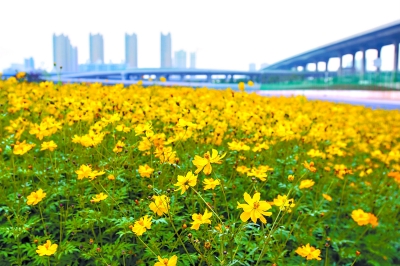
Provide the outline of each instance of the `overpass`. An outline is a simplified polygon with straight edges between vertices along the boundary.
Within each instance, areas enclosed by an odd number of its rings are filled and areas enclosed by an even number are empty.
[[[351,66],[352,72],[355,73],[355,54],[358,52],[362,52],[361,77],[366,73],[366,60],[365,51],[371,49],[376,49],[378,53],[377,59],[380,60],[381,56],[381,50],[383,46],[394,44],[395,49],[394,56],[394,63],[393,67],[394,73],[398,72],[399,58],[400,28],[400,20],[398,20],[393,22],[368,31],[357,34],[349,37],[311,50],[270,65],[262,70],[265,71],[298,69],[299,66],[307,70],[307,65],[311,63],[316,65],[321,62],[325,63],[325,71],[327,71],[328,62],[330,58],[337,57],[339,58],[339,65],[338,74],[342,73],[342,57],[349,54],[353,57]],[[376,71],[380,71],[379,64]],[[318,67],[316,67],[316,71],[318,71]]]
[[[324,77],[326,73],[305,72],[294,72],[290,70],[252,71],[221,70],[205,69],[190,69],[168,68],[141,68],[121,71],[106,71],[62,74],[45,77],[48,80],[66,82],[101,82],[105,84],[111,84],[122,83],[126,85],[134,84],[141,80],[144,86],[159,84],[170,86],[176,85],[183,86],[202,87],[225,88],[229,87],[233,88],[237,88],[237,82],[242,81],[246,82],[251,80],[256,84],[253,88],[260,88],[257,84],[272,80],[283,80],[292,78],[294,74],[305,79],[310,76],[316,77]],[[166,80],[161,83],[160,79],[163,76]]]

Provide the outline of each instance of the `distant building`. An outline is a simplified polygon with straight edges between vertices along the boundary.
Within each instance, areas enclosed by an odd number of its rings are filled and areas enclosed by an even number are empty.
[[[68,37],[62,34],[58,36],[53,33],[53,60],[56,65],[55,67],[58,71],[61,67],[63,72],[78,72],[78,53],[77,48],[72,46]]]
[[[161,55],[160,53],[161,59],[161,68],[171,68],[172,66],[172,51],[171,38],[171,34],[169,33],[165,35],[161,33]]]
[[[250,63],[249,66],[249,71],[256,71],[256,64],[254,63]]]
[[[266,63],[262,63],[260,67],[261,70],[269,66],[271,64]]]
[[[100,34],[96,34],[94,35],[90,34],[90,38],[89,42],[90,46],[90,63],[93,64],[103,64],[104,62],[104,47],[103,36]]]
[[[195,69],[196,67],[196,54],[197,53],[194,52],[190,53],[190,67],[191,69]]]
[[[35,69],[34,63],[34,59],[31,57],[30,58],[24,59],[24,65],[25,71],[30,71]]]
[[[137,44],[137,35],[133,33],[132,35],[125,34],[125,64],[126,64],[128,68],[136,68],[138,67],[138,63]]]
[[[177,68],[186,68],[186,52],[183,50],[178,50],[180,51],[176,51],[174,55],[174,67]]]

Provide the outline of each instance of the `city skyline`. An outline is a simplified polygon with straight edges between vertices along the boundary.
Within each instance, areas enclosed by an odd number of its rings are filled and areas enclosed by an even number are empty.
[[[73,45],[79,48],[78,64],[86,63],[89,58],[88,37],[89,32],[100,32],[105,39],[104,54],[104,62],[121,62],[125,57],[124,43],[120,38],[127,32],[135,32],[138,36],[139,57],[138,68],[158,67],[160,61],[159,32],[170,32],[173,36],[172,45],[173,51],[182,50],[197,52],[196,68],[232,69],[248,69],[249,63],[255,63],[258,69],[261,64],[266,63],[270,64],[311,49],[391,22],[400,18],[400,4],[399,0],[365,1],[327,1],[323,4],[318,1],[282,1],[276,2],[254,1],[246,6],[239,1],[207,1],[188,3],[184,1],[157,1],[133,3],[120,0],[118,5],[109,5],[104,1],[89,1],[80,2],[73,0],[67,2],[60,0],[55,1],[39,0],[34,3],[26,0],[21,0],[17,3],[10,1],[1,4],[5,11],[18,8],[18,15],[24,20],[16,20],[13,12],[4,12],[0,18],[0,23],[7,25],[12,21],[16,23],[14,27],[5,27],[2,32],[3,37],[0,43],[0,71],[14,63],[23,63],[24,58],[34,57],[37,68],[51,69],[53,64],[52,48],[49,36],[53,34],[67,34]],[[131,12],[133,7],[137,10],[147,10],[151,7],[155,7],[150,16],[158,19],[149,19],[149,12],[136,12],[132,17]],[[58,9],[63,4],[63,12],[53,13],[46,12],[38,7],[45,6],[49,9]],[[204,14],[213,17],[226,15],[227,19],[204,21]],[[14,28],[23,28],[27,25],[35,30],[29,30],[22,34]],[[373,58],[374,52],[367,56]]]

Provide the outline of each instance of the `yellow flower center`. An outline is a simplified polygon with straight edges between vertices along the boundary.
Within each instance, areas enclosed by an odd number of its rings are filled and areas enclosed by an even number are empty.
[[[168,265],[168,259],[166,257],[164,260],[163,258],[163,263],[166,265]]]

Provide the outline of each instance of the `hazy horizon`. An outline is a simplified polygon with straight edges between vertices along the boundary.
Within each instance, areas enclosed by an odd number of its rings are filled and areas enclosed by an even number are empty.
[[[0,22],[3,26],[0,44],[0,72],[14,63],[23,63],[23,59],[31,57],[35,58],[35,66],[51,70],[53,63],[52,38],[53,34],[63,34],[68,35],[72,45],[78,47],[78,64],[86,63],[89,58],[89,33],[101,33],[104,38],[104,54],[105,62],[121,63],[124,59],[124,34],[136,33],[138,40],[138,68],[160,67],[160,33],[170,32],[172,37],[172,52],[183,49],[187,52],[197,52],[197,68],[228,69],[247,70],[250,63],[256,63],[257,70],[262,63],[273,63],[314,48],[400,19],[400,0],[366,1],[280,1],[276,3],[261,1],[250,1],[245,3],[241,1],[157,1],[115,1],[111,4],[105,1],[89,1],[40,0],[33,2],[26,0],[1,3],[3,11]],[[393,65],[385,63],[385,53],[383,53],[383,68]]]

